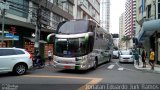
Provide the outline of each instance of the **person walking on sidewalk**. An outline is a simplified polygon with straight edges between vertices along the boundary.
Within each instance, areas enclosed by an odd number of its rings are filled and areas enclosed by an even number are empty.
[[[49,50],[48,53],[48,57],[49,65],[51,65],[52,59],[52,55],[53,57],[51,50]]]
[[[151,66],[151,70],[154,70],[154,67],[155,55],[154,51],[151,49],[150,52],[150,57],[149,55],[150,59],[149,57],[149,63]]]
[[[140,66],[139,65],[139,55],[137,50],[135,50],[134,55],[136,63],[136,65]]]
[[[143,68],[147,67],[146,66],[146,58],[147,54],[145,49],[144,48],[143,46],[142,50],[143,48],[142,52],[142,56],[141,54],[143,64]]]

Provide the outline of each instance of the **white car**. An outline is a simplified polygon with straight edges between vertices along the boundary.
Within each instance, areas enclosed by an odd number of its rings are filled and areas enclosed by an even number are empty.
[[[113,51],[113,55],[112,58],[117,59],[119,58],[119,51],[117,50],[115,51]]]
[[[129,50],[122,50],[120,51],[119,62],[134,62],[134,59],[133,52]]]
[[[32,68],[33,64],[32,57],[32,55],[25,50],[24,49],[16,48],[0,48],[0,73],[5,72],[13,72],[18,75],[20,75],[24,74],[27,70]]]

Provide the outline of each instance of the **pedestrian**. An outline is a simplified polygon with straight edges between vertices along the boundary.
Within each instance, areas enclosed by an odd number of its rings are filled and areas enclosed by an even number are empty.
[[[36,60],[36,67],[37,65],[39,69],[41,66],[42,60],[41,62],[42,59],[40,55],[39,51],[37,51]]]
[[[153,50],[154,49],[150,49],[150,50],[149,63],[151,66],[151,70],[154,70],[154,66],[155,58],[155,54]]]
[[[50,49],[48,52],[48,57],[49,65],[51,65],[52,57],[52,53]]]
[[[135,49],[134,55],[136,63],[136,65],[140,66],[139,65],[139,55],[137,49]]]
[[[147,54],[145,48],[144,50],[144,46],[142,49],[142,53],[141,57],[142,57],[143,68],[147,67],[146,66],[146,58]]]

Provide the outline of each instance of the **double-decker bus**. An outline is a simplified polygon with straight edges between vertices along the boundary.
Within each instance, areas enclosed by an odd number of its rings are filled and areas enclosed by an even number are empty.
[[[54,62],[55,68],[67,69],[86,70],[90,68],[94,68],[94,69],[100,64],[110,61],[112,57],[113,41],[111,34],[110,34],[107,32],[94,21],[92,20],[71,20],[69,21],[64,21],[60,23],[59,23],[56,33],[48,35],[47,39],[50,40],[48,39],[52,36],[54,36]]]

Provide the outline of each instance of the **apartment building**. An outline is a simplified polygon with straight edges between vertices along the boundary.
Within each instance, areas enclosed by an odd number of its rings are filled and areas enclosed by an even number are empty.
[[[136,20],[136,0],[126,0],[125,7],[125,35],[131,36],[129,37],[132,38],[134,37],[134,35],[136,28],[135,22]]]
[[[5,19],[5,23],[4,32],[5,32],[4,37],[4,46],[7,47],[15,47],[24,48],[33,54],[34,52],[34,48],[36,24],[37,16],[37,11],[40,10],[40,16],[38,17],[40,21],[40,42],[40,48],[45,52],[41,52],[45,55],[48,49],[53,49],[53,45],[51,42],[50,44],[46,42],[47,35],[51,33],[55,32],[55,31],[57,27],[58,23],[64,20],[68,20],[73,19],[73,12],[74,0],[6,0],[9,4],[9,10],[6,11]],[[0,18],[0,22],[2,23],[2,18]],[[1,34],[3,32],[0,32],[0,36]],[[1,25],[0,27],[1,29]]]
[[[100,0],[74,0],[74,6],[73,13],[74,19],[93,19],[94,20],[98,23],[100,23]]]
[[[125,47],[125,43],[126,42],[122,41],[123,36],[125,36],[125,13],[122,13],[120,17],[119,18],[119,48],[121,49],[125,49],[126,45]]]
[[[110,0],[101,0],[100,4],[101,2],[100,7],[100,23],[101,27],[102,27],[108,31],[106,32],[110,32]]]

